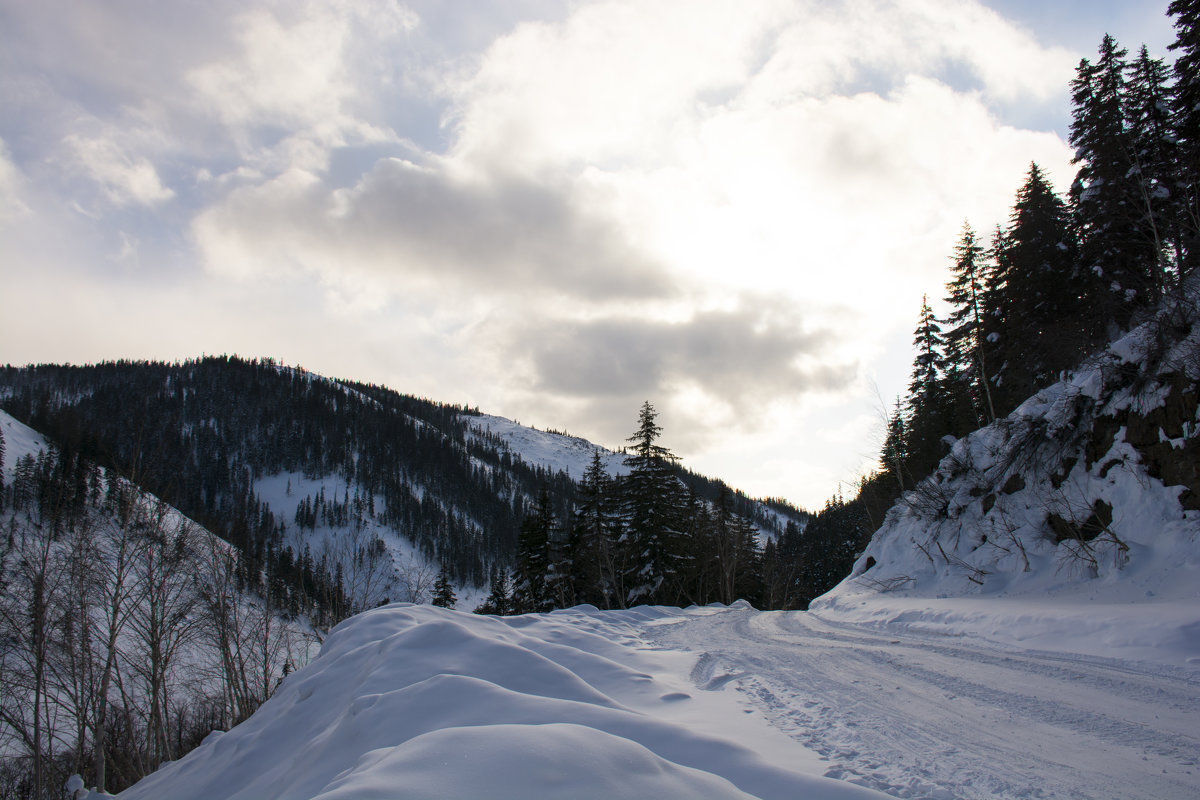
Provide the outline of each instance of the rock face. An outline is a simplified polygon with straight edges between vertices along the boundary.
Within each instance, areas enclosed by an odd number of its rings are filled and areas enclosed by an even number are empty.
[[[1185,487],[1178,498],[1185,509],[1200,510],[1200,439],[1198,435],[1197,410],[1200,405],[1200,394],[1196,380],[1183,372],[1173,372],[1162,377],[1157,383],[1167,392],[1159,405],[1144,412],[1132,410],[1098,417],[1094,422],[1092,436],[1087,448],[1089,466],[1110,451],[1113,444],[1119,437],[1136,450],[1147,473],[1165,485]]]
[[[948,595],[1042,589],[1142,571],[1147,594],[1166,579],[1149,573],[1194,570],[1200,565],[1200,280],[1197,276],[1186,293],[1059,382],[1037,393],[1008,416],[956,442],[933,474],[897,501],[857,563],[851,576],[829,595],[883,591]],[[1182,579],[1169,585],[1195,585]]]

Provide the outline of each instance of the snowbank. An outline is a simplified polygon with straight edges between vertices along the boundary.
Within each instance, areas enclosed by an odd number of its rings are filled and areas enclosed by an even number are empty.
[[[799,764],[806,763],[806,750],[768,728],[746,744],[683,725],[688,704],[718,702],[723,698],[694,698],[676,675],[645,672],[672,664],[686,672],[694,656],[647,651],[637,628],[709,611],[637,609],[627,612],[600,612],[589,608],[512,618],[492,618],[430,607],[396,604],[361,614],[334,629],[315,660],[286,680],[272,699],[243,724],[206,742],[180,761],[169,764],[122,794],[122,799],[241,800],[484,797],[657,798],[864,798],[882,796],[863,788],[777,766],[750,746],[791,747]],[[739,735],[737,724],[728,727],[727,737]]]

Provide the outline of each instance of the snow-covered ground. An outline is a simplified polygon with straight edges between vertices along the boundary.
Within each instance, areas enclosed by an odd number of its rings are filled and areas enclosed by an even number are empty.
[[[1069,640],[1057,647],[1043,638],[1057,607],[1048,601],[1033,618],[1028,605],[990,604],[992,620],[1011,612],[997,638],[984,626],[965,637],[934,610],[919,611],[910,599],[896,625],[879,616],[861,625],[838,613],[760,612],[745,606],[600,612],[586,607],[540,615],[496,619],[422,606],[392,605],[350,619],[329,636],[319,657],[291,677],[251,719],[121,794],[128,800],[489,797],[496,798],[867,798],[1196,798],[1200,793],[1200,665],[1196,660],[1200,613],[1173,629],[1183,645],[1161,623],[1135,644],[1122,632],[1156,619],[1151,603],[1109,621],[1107,638],[1102,615],[1091,615],[1092,639],[1111,642],[1103,652],[1075,653]],[[1035,650],[1015,643],[1029,630]]]
[[[591,463],[595,452],[599,452],[607,474],[614,476],[627,473],[628,469],[624,463],[625,456],[594,444],[584,439],[566,434],[543,431],[527,427],[506,418],[490,415],[474,415],[462,417],[473,430],[498,438],[509,451],[528,464],[541,466],[552,474],[564,470],[573,480],[580,480]]]

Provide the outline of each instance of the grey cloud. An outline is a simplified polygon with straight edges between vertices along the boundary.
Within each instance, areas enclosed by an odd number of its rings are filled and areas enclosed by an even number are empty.
[[[453,177],[447,169],[422,167],[397,159],[384,159],[353,189],[332,190],[313,174],[241,189],[204,215],[197,228],[199,243],[209,249],[210,262],[221,257],[227,243],[234,242],[244,260],[266,267],[283,259],[337,280],[354,279],[354,269],[387,279],[418,278],[534,299],[550,294],[590,301],[670,296],[675,290],[663,267],[631,246],[617,224],[575,200],[567,188],[510,177],[476,180]]]
[[[836,390],[852,381],[856,369],[854,364],[825,363],[821,360],[823,345],[831,339],[828,333],[809,333],[793,323],[781,322],[759,307],[734,310],[701,312],[684,322],[665,322],[631,318],[538,323],[525,328],[512,344],[531,363],[538,390],[580,398],[604,397],[627,402],[637,398],[662,396],[691,384],[736,412],[753,410],[781,398],[802,393]]]

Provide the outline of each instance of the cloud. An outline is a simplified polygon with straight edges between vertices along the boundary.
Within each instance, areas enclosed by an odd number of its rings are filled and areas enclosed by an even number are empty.
[[[812,332],[766,307],[755,306],[751,300],[731,309],[702,310],[678,320],[623,316],[610,316],[587,320],[556,317],[541,317],[511,330],[505,347],[512,361],[524,363],[533,391],[568,397],[612,399],[627,407],[631,401],[652,397],[665,398],[683,391],[695,391],[738,416],[746,416],[781,398],[843,389],[854,378],[854,363],[829,363],[821,354],[834,335],[828,331]]]
[[[382,141],[395,138],[389,130],[365,120],[360,112],[371,108],[371,83],[359,83],[388,76],[388,67],[364,54],[374,55],[385,44],[395,44],[418,23],[416,15],[396,3],[363,4],[305,2],[294,7],[252,8],[235,17],[231,27],[236,45],[235,54],[191,68],[183,78],[191,93],[190,101],[201,114],[220,120],[244,155],[280,167],[319,169],[325,166],[329,150],[353,142]],[[255,152],[254,144],[271,146],[264,152]],[[269,158],[276,147],[283,159]]]
[[[0,138],[0,223],[16,220],[27,216],[30,212],[30,208],[24,200],[24,178],[17,166],[12,162],[8,148],[4,140]]]
[[[137,203],[148,206],[152,206],[173,198],[176,193],[164,185],[153,163],[147,158],[130,154],[126,149],[111,139],[93,138],[72,135],[65,138],[64,143],[78,168],[102,186],[109,199],[118,205]]]
[[[629,246],[612,223],[580,206],[567,187],[506,176],[482,179],[456,174],[445,163],[426,168],[400,159],[383,159],[356,186],[332,190],[317,174],[293,169],[268,182],[237,189],[196,219],[192,233],[209,266],[220,274],[245,277],[261,273],[319,277],[331,286],[362,286],[383,301],[389,292],[425,287],[449,292],[486,291],[534,304],[548,295],[573,297],[591,303],[617,298],[649,299],[671,293],[672,287],[660,266]],[[455,303],[451,293],[443,301]]]

